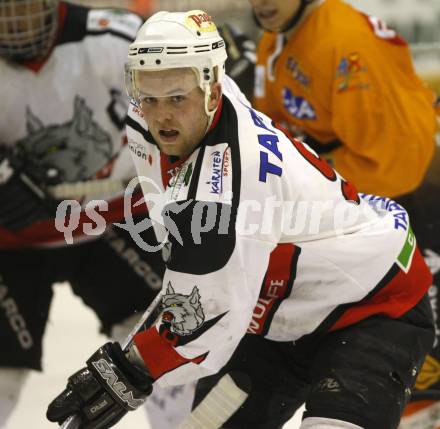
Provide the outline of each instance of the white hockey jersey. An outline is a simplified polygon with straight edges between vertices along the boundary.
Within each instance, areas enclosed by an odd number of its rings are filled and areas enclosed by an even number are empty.
[[[0,143],[6,145],[18,145],[26,157],[37,160],[43,166],[56,169],[60,183],[74,183],[102,179],[108,182],[128,181],[135,175],[125,136],[125,120],[128,104],[125,94],[123,68],[129,46],[142,22],[141,18],[134,14],[116,10],[93,10],[61,2],[60,7],[60,28],[56,44],[49,57],[43,62],[17,65],[0,58],[0,97],[3,107],[0,117]],[[0,248],[20,247],[63,241],[62,233],[56,230],[53,218],[12,232],[0,226]],[[120,221],[123,217],[123,202],[121,197],[126,187],[122,184],[118,190],[115,185],[110,193],[107,189],[93,194],[93,199],[103,199],[109,202],[108,211],[100,213],[109,221]],[[75,233],[83,234],[81,222],[91,222],[82,211],[80,224]],[[88,202],[88,198],[81,198],[82,207]]]
[[[361,195],[326,163],[299,141],[289,139],[266,115],[256,111],[237,95],[227,80],[222,101],[211,128],[201,143],[188,158],[173,165],[158,149],[137,106],[131,105],[127,122],[127,135],[138,173],[146,184],[145,197],[152,205],[158,204],[169,233],[166,245],[169,254],[164,281],[161,315],[154,326],[136,335],[135,342],[150,372],[160,385],[181,384],[217,372],[228,360],[242,337],[247,333],[262,335],[274,341],[295,341],[309,334],[341,328],[378,313],[398,318],[418,302],[431,284],[431,276],[418,250],[405,210],[393,201],[375,196]]]

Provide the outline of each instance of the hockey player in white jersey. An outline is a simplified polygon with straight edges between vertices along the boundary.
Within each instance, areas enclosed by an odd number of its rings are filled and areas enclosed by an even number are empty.
[[[230,374],[237,385],[249,394],[245,402],[225,423],[215,426],[212,414],[196,428],[280,429],[302,403],[307,404],[300,429],[396,429],[418,372],[434,339],[432,314],[426,293],[433,279],[419,251],[405,209],[389,199],[358,194],[355,188],[305,145],[289,137],[265,115],[253,109],[232,82],[224,75],[225,47],[210,16],[200,10],[183,13],[158,12],[143,25],[130,49],[127,67],[127,84],[132,101],[127,122],[128,138],[140,180],[145,184],[145,198],[156,205],[154,219],[167,227],[167,267],[164,277],[160,315],[152,325],[135,335],[133,344],[125,351],[116,343],[107,343],[91,356],[86,366],[69,378],[67,388],[48,406],[48,420],[62,422],[68,415],[79,414],[84,428],[112,427],[127,411],[137,408],[150,393],[152,384],[177,385],[198,380],[196,403],[202,401],[224,374]]]
[[[124,183],[133,177],[133,169],[126,140],[124,125],[128,105],[121,66],[125,62],[127,49],[143,21],[137,15],[115,10],[91,10],[55,0],[1,0],[0,5],[0,95],[2,107],[0,117],[0,422],[0,428],[7,428],[7,419],[16,403],[21,386],[30,370],[41,370],[42,339],[47,320],[54,282],[69,281],[74,291],[99,317],[104,332],[115,335],[135,311],[143,310],[161,288],[164,266],[160,255],[143,253],[125,231],[110,225],[123,219],[123,197]],[[62,228],[56,227],[55,212],[60,199],[70,199],[71,216],[64,221],[61,217]],[[85,208],[93,200],[101,200],[100,207],[86,213]],[[67,225],[73,244],[66,245],[64,236]],[[144,207],[132,209],[135,216],[144,216]],[[84,186],[84,182],[96,184],[92,188]]]

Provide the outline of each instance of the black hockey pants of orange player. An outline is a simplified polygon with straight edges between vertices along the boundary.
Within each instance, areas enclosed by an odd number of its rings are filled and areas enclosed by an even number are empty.
[[[426,408],[436,402],[435,408],[440,409],[440,183],[428,179],[412,194],[396,199],[408,211],[412,226],[418,240],[418,244],[433,275],[433,284],[429,291],[429,295],[433,312],[436,332],[433,349],[428,355],[417,379],[411,403],[405,411],[405,415],[413,414],[422,408]],[[437,417],[433,415],[428,418],[431,422],[431,426],[426,426],[427,429],[440,429],[440,410]],[[436,169],[440,170],[440,162]],[[407,427],[403,424],[402,428]]]

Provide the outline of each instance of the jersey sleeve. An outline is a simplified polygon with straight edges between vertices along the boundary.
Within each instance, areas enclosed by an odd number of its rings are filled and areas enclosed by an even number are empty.
[[[109,87],[118,89],[125,98],[124,81],[124,65],[127,59],[129,45],[135,38],[138,30],[142,24],[142,18],[135,14],[127,11],[116,9],[90,9],[87,21],[87,34],[94,37],[86,37],[85,46],[88,51],[88,55],[95,69],[103,78],[108,83]]]
[[[345,177],[353,181],[360,190],[367,192],[379,192],[384,195],[393,196],[409,192],[416,188],[421,181],[432,156],[434,140],[435,120],[432,95],[415,74],[407,45],[391,30],[380,32],[378,28],[371,27],[370,34],[361,33],[350,38],[346,38],[334,48],[334,64],[331,78],[333,82],[332,97],[330,108],[332,115],[332,126],[343,146],[332,153],[336,169]]]
[[[165,273],[161,318],[156,325],[135,337],[135,342],[152,376],[163,385],[182,384],[218,372],[226,363],[249,327],[271,251],[273,247],[270,243],[257,242],[241,237],[234,244],[226,260],[224,248],[225,241],[213,242],[211,246],[202,245],[207,255],[200,259],[200,251],[185,246],[185,251],[178,256],[171,249],[171,256],[174,260]],[[184,271],[178,268],[185,260],[196,258],[191,265],[200,264],[201,271],[197,270],[191,271],[187,267]],[[209,272],[209,267],[216,269]]]
[[[86,34],[83,43],[93,74],[103,82],[110,96],[108,104],[102,106],[120,131],[120,141],[121,147],[114,165],[114,170],[121,177],[128,182],[134,177],[132,163],[130,158],[129,149],[127,145],[125,125],[129,100],[126,94],[124,78],[124,66],[126,62],[130,43],[135,39],[138,30],[142,24],[142,18],[133,13],[117,9],[92,9],[88,12]],[[108,97],[107,93],[102,97]]]
[[[162,159],[158,147],[153,143],[153,139],[144,120],[143,114],[137,105],[133,102],[131,102],[128,110],[126,127],[127,139],[128,141],[127,148],[131,156],[131,163],[132,175],[137,175],[137,180],[142,190],[143,195],[142,204],[147,208],[149,217],[152,224],[145,225],[145,227],[153,227],[157,239],[159,243],[163,242],[166,235],[162,219],[162,211],[165,201],[165,186],[166,182],[162,173]],[[145,251],[156,251],[161,249],[155,247],[153,248],[144,243],[140,234],[142,231],[133,231],[134,239],[141,248]],[[135,168],[133,172],[133,164]]]
[[[225,365],[249,327],[260,290],[271,252],[275,246],[274,242],[258,240],[237,233],[234,210],[228,202],[189,199],[164,207],[170,217],[166,221],[169,231],[167,268],[163,281],[161,316],[155,326],[135,336],[135,342],[152,376],[163,385],[183,384],[217,372]]]

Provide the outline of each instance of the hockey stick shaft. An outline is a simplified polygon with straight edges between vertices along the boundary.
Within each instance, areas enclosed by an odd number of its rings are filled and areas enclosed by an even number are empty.
[[[48,187],[47,190],[52,197],[59,200],[97,195],[102,195],[111,193],[120,192],[124,190],[128,182],[127,180],[117,179],[97,179],[95,180],[83,181],[71,183],[64,183]]]
[[[158,311],[160,307],[162,299],[162,294],[158,293],[153,301],[152,301],[139,320],[130,332],[126,338],[121,344],[122,350],[126,351],[131,344],[135,335],[140,331],[142,327],[146,328],[152,326],[154,322],[158,315]]]

